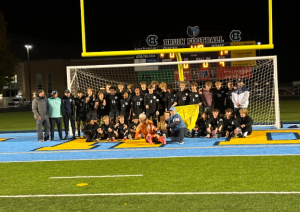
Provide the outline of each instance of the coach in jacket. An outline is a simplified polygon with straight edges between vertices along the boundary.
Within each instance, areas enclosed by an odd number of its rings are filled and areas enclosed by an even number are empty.
[[[49,120],[48,112],[47,99],[45,96],[44,91],[41,89],[39,89],[37,93],[37,97],[33,100],[32,105],[32,110],[36,121],[37,137],[39,142],[41,142],[49,140],[50,125]],[[45,131],[43,137],[42,127],[43,126]]]

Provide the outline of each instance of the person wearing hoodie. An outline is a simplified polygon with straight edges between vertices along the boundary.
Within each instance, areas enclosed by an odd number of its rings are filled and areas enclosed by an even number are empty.
[[[37,137],[39,142],[41,142],[49,140],[50,125],[49,121],[48,110],[47,102],[47,98],[45,97],[44,90],[40,89],[37,92],[37,97],[33,100],[32,105],[32,110],[36,121]],[[42,127],[43,126],[45,131],[43,136]]]
[[[53,97],[48,98],[49,117],[50,125],[51,137],[51,141],[54,141],[54,131],[55,125],[56,123],[57,127],[59,135],[60,140],[64,140],[62,138],[62,107],[61,98],[58,97],[58,92],[55,90],[51,92],[52,96]]]

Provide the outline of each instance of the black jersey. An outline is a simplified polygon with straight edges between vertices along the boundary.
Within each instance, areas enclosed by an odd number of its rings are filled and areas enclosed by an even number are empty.
[[[214,129],[218,128],[223,125],[223,119],[219,117],[216,118],[212,117],[208,119],[206,123],[206,127],[208,128],[210,124],[213,130]]]
[[[124,124],[118,123],[118,127],[117,125],[115,129],[119,134],[124,134],[127,129],[127,125],[125,128],[125,125],[127,124],[123,123]]]
[[[121,102],[121,113],[124,114],[128,114],[130,113],[131,105],[131,99],[129,97],[126,99],[122,99]]]
[[[166,91],[167,92],[162,91],[159,96],[159,108],[165,111],[165,110],[167,106],[167,102],[166,95],[170,92]]]
[[[234,103],[232,101],[232,95],[233,89],[231,90],[230,91],[227,87],[225,90],[225,97],[226,95],[225,103],[225,107],[226,109],[231,108],[233,111],[234,109]]]
[[[234,121],[236,127],[241,127],[241,125],[245,125],[247,128],[247,126],[250,127],[253,125],[253,121],[251,117],[247,115],[245,117],[241,117],[239,116],[235,119],[235,123]]]
[[[209,121],[207,119],[205,120],[201,117],[202,118],[198,118],[196,122],[196,127],[198,127],[198,130],[203,130],[201,129],[205,130],[207,127],[207,123],[205,122]]]
[[[107,135],[109,133],[108,129],[109,131],[109,128],[113,130],[114,131],[115,130],[113,124],[109,123],[107,126],[105,123],[100,126],[100,127],[103,132],[103,133]]]
[[[177,102],[177,106],[181,106],[188,105],[190,100],[189,99],[189,91],[187,90],[183,90],[185,91],[177,91],[176,96],[175,102]]]
[[[149,107],[150,108],[146,109],[146,113],[154,113],[159,110],[159,99],[157,95],[153,93],[151,94],[148,93],[148,94],[144,96],[144,106],[149,105]]]
[[[101,100],[99,98],[99,105],[97,111],[97,112],[100,116],[104,116],[109,114],[108,105],[107,101]],[[104,103],[105,101],[105,105]]]
[[[143,96],[135,96],[131,99],[132,107],[132,113],[133,113],[137,116],[142,113],[144,112],[144,100]]]
[[[89,112],[90,111],[94,111],[98,109],[95,107],[95,106],[98,101],[99,104],[99,99],[97,98],[93,98],[93,96],[89,96],[89,100],[86,105],[87,105],[87,111]]]
[[[202,98],[200,94],[197,92],[190,92],[189,95],[189,104],[197,104],[202,102]]]
[[[223,120],[223,124],[224,126],[223,130],[226,131],[230,131],[234,130],[235,126],[234,128],[234,123],[235,119],[232,117],[228,119],[227,118],[226,116]]]
[[[97,133],[97,131],[99,127],[99,126],[95,121],[93,125],[88,124],[86,125],[85,125],[82,131],[83,133],[88,134],[93,134]]]
[[[85,101],[86,97],[84,96],[81,97],[83,98],[79,98],[77,97],[74,99],[75,101],[76,114],[82,114],[86,113],[86,105]]]
[[[136,124],[133,122],[129,124],[129,131],[133,130],[135,132],[139,124],[139,122]]]
[[[214,94],[213,96],[214,104],[214,108],[216,108],[220,110],[220,113],[225,113],[225,100],[226,96],[225,91],[222,87],[220,90],[215,89],[213,90]]]
[[[109,110],[112,111],[120,111],[121,103],[120,97],[117,95],[112,95],[110,94],[108,98],[109,100]]]
[[[162,91],[161,88],[157,87],[159,88],[155,88],[157,89],[153,90],[153,93],[159,96],[160,95]]]
[[[173,93],[166,93],[165,97],[166,99],[166,109],[169,110],[169,109],[174,103],[176,98],[176,94],[172,92]]]
[[[149,93],[148,89],[146,87],[146,90],[142,90],[142,87],[141,90],[141,95],[145,95]]]

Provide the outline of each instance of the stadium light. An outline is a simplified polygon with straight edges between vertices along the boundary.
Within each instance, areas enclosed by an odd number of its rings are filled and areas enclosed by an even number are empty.
[[[261,45],[261,42],[259,41],[258,40],[257,45]],[[260,49],[258,50],[259,52],[259,57],[260,55]]]
[[[28,71],[29,75],[28,73],[29,77],[29,89],[30,97],[29,95],[30,103],[32,99],[31,96],[32,98],[31,89],[31,82],[30,67],[30,63],[29,50],[32,49],[32,45],[25,45],[26,50],[27,48],[27,53],[28,67]]]

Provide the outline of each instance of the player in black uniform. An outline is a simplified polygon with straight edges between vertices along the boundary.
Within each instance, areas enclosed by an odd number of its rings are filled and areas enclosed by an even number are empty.
[[[156,127],[157,125],[157,118],[159,114],[159,99],[157,95],[153,93],[154,88],[153,87],[152,85],[149,85],[148,88],[149,93],[148,94],[144,96],[144,105],[146,109],[146,115],[147,119],[152,120],[153,123]]]
[[[208,116],[204,111],[201,116],[201,117],[198,118],[196,122],[195,126],[192,130],[191,137],[195,137],[195,133],[197,132],[197,135],[198,137],[202,136],[206,136],[207,135],[207,131],[206,122],[208,120]]]
[[[235,128],[235,127],[234,123],[235,119],[232,115],[233,111],[231,108],[229,108],[225,110],[225,115],[223,121],[223,127],[222,131],[224,132],[221,134],[227,138],[234,135],[233,133]]]
[[[75,112],[77,127],[78,134],[78,138],[82,137],[81,136],[80,130],[81,128],[81,123],[82,121],[82,126],[85,126],[86,124],[86,108],[85,97],[83,95],[83,91],[79,90],[77,92],[77,97],[75,99]]]
[[[186,89],[186,83],[182,81],[181,83],[180,81],[180,89],[176,94],[176,98],[174,104],[173,103],[172,107],[178,106],[182,106],[190,104],[189,103],[189,90]]]
[[[139,118],[137,116],[133,116],[133,122],[129,124],[128,135],[128,139],[133,140],[131,139],[135,137],[136,130],[139,124]]]
[[[138,116],[145,111],[144,104],[144,98],[140,93],[140,88],[135,88],[135,96],[131,99],[132,109],[131,107],[132,115],[133,116]]]
[[[104,91],[99,91],[98,93],[99,105],[97,111],[97,124],[100,125],[101,123],[101,118],[102,120],[104,116],[109,115],[109,107],[107,103],[107,100],[105,99],[105,95]]]
[[[214,90],[213,88],[214,96],[213,94],[214,100],[214,108],[219,109],[220,113],[220,117],[221,116],[223,117],[225,113],[225,102],[226,96],[225,91],[222,87],[222,83],[219,81],[218,80],[215,84],[216,88]]]
[[[197,91],[198,85],[196,82],[193,82],[190,84],[191,88],[191,92],[189,94],[189,104],[191,105],[193,104],[197,104],[199,107],[199,112],[198,117],[201,117],[202,109],[201,104],[202,106],[202,95]]]
[[[144,96],[144,95],[148,94],[148,91],[147,86],[145,81],[141,81],[140,83],[141,89],[140,90],[140,94]]]
[[[117,123],[117,120],[116,120],[119,115],[121,106],[121,101],[119,96],[117,95],[116,94],[116,87],[112,86],[110,88],[110,94],[108,98],[109,100],[109,112],[110,122],[114,124]]]
[[[135,95],[134,92],[134,85],[132,84],[128,84],[127,86],[127,90],[129,99],[130,99]]]
[[[87,118],[87,125],[85,125],[85,126],[82,131],[83,131],[84,134],[86,138],[86,142],[88,142],[99,141],[100,135],[97,131],[99,129],[99,125],[93,120],[91,118]]]
[[[174,104],[176,97],[176,93],[173,88],[173,87],[170,86],[166,89],[168,90],[168,94],[167,92],[165,96],[166,100],[166,105],[165,110],[168,111],[171,106],[172,108],[173,103]]]
[[[96,96],[95,92],[92,88],[88,88],[87,91],[88,96],[87,96],[85,101],[87,108],[87,118],[91,118],[95,121],[97,121],[97,110],[99,103],[99,101],[97,97]]]
[[[123,115],[119,115],[118,118],[119,122],[114,126],[115,129],[118,133],[118,138],[123,140],[124,142],[127,138],[128,134],[128,126],[129,125],[125,124],[124,120],[124,116]]]
[[[252,133],[252,128],[253,122],[252,118],[248,115],[248,109],[243,108],[239,110],[240,116],[237,116],[234,123],[235,123],[235,125],[236,129],[234,130],[235,136],[242,137],[246,138],[246,137]]]
[[[129,122],[131,114],[131,99],[130,99],[127,91],[124,91],[123,94],[123,99],[121,101],[121,109],[120,114],[123,115],[125,120],[124,120],[127,125],[129,124]]]
[[[152,81],[151,84],[153,87],[153,93],[159,96],[161,92],[161,88],[159,86],[159,82],[157,81]]]
[[[234,110],[234,103],[232,101],[233,84],[233,83],[234,82],[230,81],[227,84],[227,86],[229,87],[225,88],[225,93],[226,97],[225,102],[225,108],[231,108],[233,112]]]
[[[100,135],[101,139],[107,139],[107,141],[115,141],[115,139],[118,135],[117,131],[114,129],[114,125],[111,123],[109,123],[110,119],[109,120],[109,116],[104,116],[103,119],[104,123],[100,126],[101,127],[97,129],[99,130],[97,130]]]
[[[220,132],[221,130],[222,132],[223,124],[223,120],[220,116],[219,118],[219,113],[220,113],[218,109],[214,109],[212,112],[213,116],[207,120],[206,125],[208,134],[206,136],[207,138],[211,138],[212,137],[217,138],[222,136]]]
[[[165,114],[163,113],[167,111],[167,101],[166,96],[168,92],[167,89],[167,84],[165,82],[161,82],[159,85],[159,87],[161,90],[159,98],[159,114]]]

